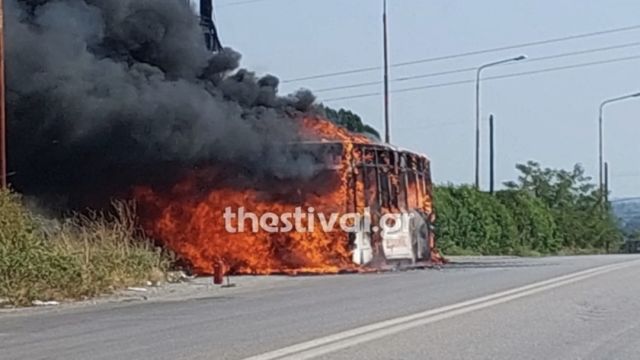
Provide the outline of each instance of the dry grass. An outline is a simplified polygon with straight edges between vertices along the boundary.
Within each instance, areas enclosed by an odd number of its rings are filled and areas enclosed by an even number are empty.
[[[94,212],[80,215],[58,222],[46,222],[35,217],[25,209],[17,195],[7,192],[0,192],[0,296],[17,305],[27,305],[36,299],[45,300],[74,299],[94,296],[120,288],[141,284],[147,281],[158,281],[163,278],[171,259],[168,254],[153,245],[136,226],[135,209],[131,203],[115,202],[110,213]]]

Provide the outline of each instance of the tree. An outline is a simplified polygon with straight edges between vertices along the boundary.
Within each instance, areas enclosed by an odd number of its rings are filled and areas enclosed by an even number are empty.
[[[560,170],[542,167],[537,163],[531,161],[525,164],[517,164],[520,174],[517,180],[505,184],[508,189],[493,195],[479,191],[471,187],[448,185],[435,187],[436,231],[439,247],[446,253],[514,254],[519,255],[552,254],[564,250],[572,251],[617,250],[623,239],[619,224],[611,209],[602,206],[599,192],[579,164],[568,170]]]
[[[326,117],[333,122],[342,126],[353,132],[362,133],[368,134],[373,136],[378,139],[380,139],[380,133],[372,127],[366,124],[364,124],[360,116],[356,114],[351,111],[343,109],[337,110],[331,108],[326,106],[322,106],[322,110],[324,111]]]
[[[601,197],[596,185],[591,182],[591,178],[585,175],[584,168],[577,163],[571,171],[542,168],[539,163],[530,161],[525,164],[518,164],[516,167],[521,173],[517,181],[505,183],[507,188],[528,193],[543,201],[551,210],[558,229],[558,234],[562,239],[564,247],[572,249],[597,248],[609,250],[616,243],[622,241],[622,235],[615,217],[609,208],[603,207],[600,201]]]

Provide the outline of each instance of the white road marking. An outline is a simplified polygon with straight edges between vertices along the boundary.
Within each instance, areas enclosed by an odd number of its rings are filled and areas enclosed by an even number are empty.
[[[271,360],[278,359],[297,360],[310,359],[363,343],[391,335],[414,328],[478,310],[494,306],[521,298],[533,295],[541,292],[587,279],[610,272],[632,266],[640,263],[640,261],[636,260],[622,263],[607,265],[562,276],[501,292],[454,304],[364,326],[322,337],[244,359],[245,360]]]

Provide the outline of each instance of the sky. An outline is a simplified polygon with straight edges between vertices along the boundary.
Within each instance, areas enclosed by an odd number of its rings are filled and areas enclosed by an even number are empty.
[[[530,60],[486,69],[482,75],[486,77],[637,56],[631,60],[482,82],[482,188],[488,188],[488,113],[494,114],[496,121],[496,177],[498,184],[518,177],[514,164],[534,160],[547,167],[570,169],[579,162],[597,182],[597,124],[599,104],[605,99],[640,91],[640,28],[632,30],[555,43],[391,68],[391,79],[479,66],[485,63],[525,54]],[[334,108],[346,108],[358,113],[363,120],[383,132],[382,84],[326,92],[322,89],[382,80],[382,70],[293,82],[287,80],[313,75],[380,66],[382,62],[382,41],[381,0],[218,0],[215,5],[216,20],[222,43],[243,53],[242,66],[261,74],[274,74],[282,80],[281,91],[287,93],[302,88],[314,90],[319,100]],[[526,1],[500,0],[388,0],[390,60],[392,64],[625,27],[640,25],[640,3],[636,0],[548,0]],[[473,83],[397,92],[403,89],[474,79],[474,70],[462,73],[391,82],[391,136],[393,144],[427,155],[431,160],[435,183],[473,183],[474,172],[475,88]],[[605,157],[610,165],[613,198],[640,196],[640,99],[611,104],[605,111]],[[625,47],[539,61],[534,58],[618,46]],[[371,93],[379,95],[349,99],[338,98]]]

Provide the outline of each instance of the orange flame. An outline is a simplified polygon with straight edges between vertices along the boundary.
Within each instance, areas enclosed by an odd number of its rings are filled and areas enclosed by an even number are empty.
[[[342,270],[356,270],[351,260],[348,235],[336,228],[334,232],[324,232],[321,226],[315,226],[313,232],[302,232],[270,233],[263,230],[253,233],[249,222],[245,222],[245,232],[231,233],[225,226],[224,213],[227,206],[234,212],[241,207],[259,216],[269,211],[276,214],[293,213],[296,207],[301,207],[303,212],[312,207],[318,214],[344,213],[350,191],[348,186],[349,166],[353,143],[368,143],[372,141],[365,136],[354,134],[325,119],[311,118],[302,119],[302,137],[319,141],[340,142],[344,145],[340,167],[322,175],[322,186],[315,190],[302,192],[296,184],[287,183],[283,186],[289,190],[277,196],[258,185],[251,188],[217,187],[210,181],[216,174],[210,170],[195,171],[167,192],[142,186],[135,189],[134,194],[142,209],[143,225],[146,231],[191,264],[197,273],[212,273],[214,261],[222,261],[233,274],[302,273],[336,273]]]

